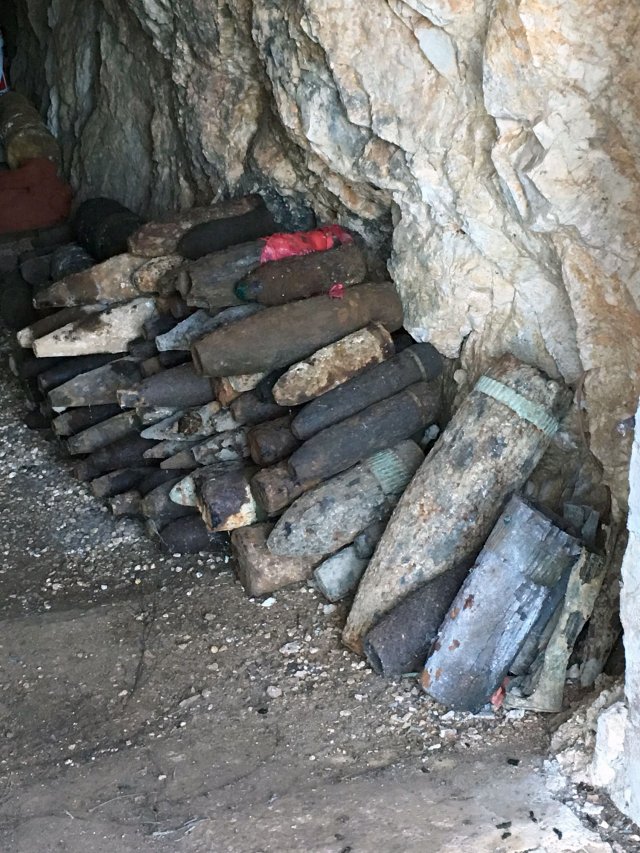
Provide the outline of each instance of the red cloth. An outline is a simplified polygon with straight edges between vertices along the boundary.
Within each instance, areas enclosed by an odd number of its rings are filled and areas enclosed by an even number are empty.
[[[339,225],[329,225],[307,232],[281,233],[271,235],[265,239],[265,245],[260,258],[261,263],[280,260],[288,257],[297,256],[330,249],[338,245],[353,242],[353,236]]]
[[[67,219],[70,213],[72,197],[72,189],[58,177],[56,164],[46,158],[35,158],[26,162],[19,168],[14,170],[0,171],[0,233],[21,231],[50,226]]]

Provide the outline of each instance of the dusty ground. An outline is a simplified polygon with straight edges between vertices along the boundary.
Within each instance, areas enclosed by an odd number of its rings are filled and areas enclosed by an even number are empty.
[[[529,715],[467,716],[448,714],[419,693],[412,679],[385,683],[339,645],[343,610],[325,604],[314,590],[300,587],[276,594],[274,603],[246,599],[223,558],[211,564],[201,557],[163,556],[132,521],[115,522],[71,474],[56,444],[20,425],[23,402],[15,383],[7,378],[3,358],[0,399],[0,851],[8,853],[129,853],[152,850],[162,853],[270,853],[274,851],[314,851],[330,853],[473,851],[588,853],[637,849],[632,828],[623,826],[613,840],[598,817],[591,822],[618,846],[610,847],[547,794],[541,774],[549,721]]]

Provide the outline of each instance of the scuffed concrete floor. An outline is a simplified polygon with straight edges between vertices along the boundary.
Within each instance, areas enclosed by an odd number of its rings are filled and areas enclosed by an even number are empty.
[[[411,678],[389,684],[340,647],[341,609],[326,605],[312,588],[279,592],[271,606],[245,598],[228,565],[196,557],[164,556],[133,521],[115,522],[70,473],[70,468],[55,444],[21,426],[22,397],[5,369],[6,341],[0,371],[0,850],[7,853],[129,853],[152,850],[162,853],[267,853],[285,851],[348,853],[427,851],[595,853],[633,848],[605,843],[547,793],[540,770],[547,742],[546,721],[532,716],[473,717],[449,713],[420,695]]]

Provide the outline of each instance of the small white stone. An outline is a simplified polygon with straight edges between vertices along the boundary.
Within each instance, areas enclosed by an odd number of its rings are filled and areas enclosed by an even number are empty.
[[[525,709],[511,709],[506,714],[506,719],[511,720],[519,720],[523,719],[526,715]]]
[[[276,603],[276,599],[274,597],[270,597],[261,603],[262,608],[263,607],[269,608],[271,607]]]
[[[297,654],[301,651],[302,647],[302,643],[293,641],[285,644],[279,649],[280,653],[286,656],[289,656]]]
[[[267,687],[266,692],[269,698],[275,699],[282,696],[282,690],[276,686],[271,685]]]

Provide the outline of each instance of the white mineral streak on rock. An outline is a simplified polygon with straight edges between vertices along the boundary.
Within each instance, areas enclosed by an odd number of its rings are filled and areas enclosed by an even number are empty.
[[[640,69],[636,60],[640,7],[635,0],[593,0],[588,10],[577,0],[271,0],[30,0],[18,0],[21,52],[12,69],[14,78],[38,96],[50,89],[49,118],[62,143],[66,163],[83,196],[105,192],[149,214],[247,190],[278,190],[294,206],[306,198],[321,219],[338,219],[381,243],[393,227],[392,273],[404,301],[407,327],[419,340],[431,340],[447,357],[461,355],[471,383],[490,358],[506,350],[582,388],[587,430],[619,508],[625,509],[629,441],[616,432],[616,423],[633,413],[640,386],[638,349],[640,280],[637,252],[640,224]],[[47,53],[44,68],[37,54],[36,43]]]

